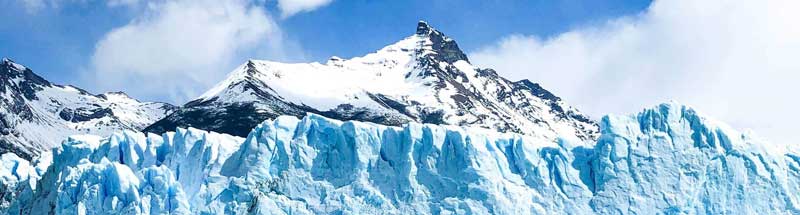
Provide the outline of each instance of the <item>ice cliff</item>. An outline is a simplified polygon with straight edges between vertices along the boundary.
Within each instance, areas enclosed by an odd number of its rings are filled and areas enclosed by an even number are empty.
[[[576,139],[551,140],[474,128],[411,123],[398,127],[351,121],[343,122],[312,114],[301,119],[285,116],[263,122],[244,139],[192,129],[167,133],[161,136],[129,132],[115,134],[106,138],[78,136],[65,141],[53,152],[52,163],[41,173],[23,160],[4,155],[0,174],[6,187],[13,187],[13,197],[2,206],[5,213],[105,214],[110,213],[137,214],[503,214],[792,214],[799,214],[798,201],[800,186],[800,151],[794,146],[773,145],[737,132],[684,106],[669,102],[630,116],[607,116],[600,121],[601,135],[596,144],[586,144]]]

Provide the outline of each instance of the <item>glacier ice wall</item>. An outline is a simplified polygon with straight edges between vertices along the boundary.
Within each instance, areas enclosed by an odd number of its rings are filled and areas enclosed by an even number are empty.
[[[7,210],[7,214],[37,214],[46,213],[69,214],[187,214],[191,212],[190,204],[201,205],[207,196],[207,190],[223,162],[237,147],[243,139],[235,137],[192,129],[180,129],[161,136],[131,132],[116,133],[107,138],[85,135],[71,137],[54,150],[51,164],[38,181],[37,186],[21,190],[16,200]]]
[[[102,138],[82,136],[68,139],[53,154],[53,162],[44,173],[33,174],[34,185],[24,187],[4,209],[6,213],[54,212],[60,214],[101,214],[112,213],[135,214],[530,214],[655,214],[799,214],[800,158],[797,147],[771,145],[732,130],[725,125],[706,118],[689,108],[676,104],[664,104],[631,116],[606,116],[601,123],[601,137],[595,145],[568,139],[549,140],[477,129],[412,123],[399,128],[352,121],[342,122],[311,114],[304,118],[282,117],[260,124],[244,139],[192,129],[168,133],[160,136],[126,132]],[[21,168],[12,171],[2,170],[0,176],[20,175]]]
[[[544,213],[548,211],[572,211],[589,210],[588,206],[576,203],[588,201],[592,193],[580,178],[580,170],[572,167],[575,156],[564,139],[560,144],[543,139],[536,139],[510,134],[502,134],[480,129],[467,129],[430,125],[412,124],[402,127],[390,127],[358,122],[341,122],[311,115],[301,120],[291,117],[283,117],[261,124],[226,162],[221,173],[228,177],[243,178],[253,182],[268,181],[278,185],[261,191],[256,209],[268,212],[351,213],[360,214],[385,213],[490,213],[513,214]],[[240,207],[238,200],[225,204],[230,207]]]
[[[796,145],[773,145],[737,132],[723,124],[699,115],[693,109],[675,104],[664,104],[632,116],[607,116],[601,122],[601,137],[595,147],[595,157],[592,162],[596,185],[595,195],[590,204],[597,213],[634,213],[639,214],[657,212],[668,214],[800,214],[798,203],[800,196],[800,159]]]

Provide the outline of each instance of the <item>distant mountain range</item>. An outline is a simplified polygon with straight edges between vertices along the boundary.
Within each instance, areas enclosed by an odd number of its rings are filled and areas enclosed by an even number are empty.
[[[172,131],[179,127],[191,127],[244,137],[260,122],[282,115],[303,116],[312,113],[339,120],[356,120],[396,126],[411,122],[479,127],[554,139],[558,137],[573,137],[583,140],[596,140],[599,130],[595,122],[538,84],[528,80],[510,81],[493,70],[473,66],[454,40],[421,21],[413,35],[365,56],[348,59],[333,57],[326,63],[285,63],[251,60],[236,69],[224,80],[198,98],[180,107],[158,102],[141,102],[120,92],[95,95],[77,87],[54,84],[37,75],[31,70],[8,59],[3,59],[0,92],[4,95],[0,109],[3,114],[0,123],[0,152],[14,152],[27,159],[43,150],[54,146],[69,135],[89,133],[103,135],[116,130],[125,129],[157,133]]]
[[[39,76],[26,67],[4,58],[0,64],[0,153],[12,152],[23,158],[29,159],[41,152],[57,145],[70,135],[79,134],[96,134],[107,135],[118,130],[140,130],[174,111],[175,107],[169,104],[156,102],[141,102],[129,97],[125,93],[115,92],[94,95],[77,87],[52,83]]]

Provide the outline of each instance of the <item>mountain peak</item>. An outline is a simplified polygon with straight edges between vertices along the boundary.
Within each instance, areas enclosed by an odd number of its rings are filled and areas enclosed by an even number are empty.
[[[31,70],[23,65],[19,64],[8,58],[3,58],[0,67],[0,81],[4,82],[6,83],[0,83],[0,86],[6,85],[9,86],[13,81],[14,85],[19,86],[26,96],[30,96],[36,91],[42,87],[46,87],[51,85],[51,83],[35,73]],[[5,93],[5,89],[0,89],[0,93]]]
[[[10,67],[17,71],[25,71],[27,68],[15,62],[9,58],[3,57],[2,60],[2,64],[0,64],[1,65]]]
[[[423,43],[422,50],[418,50],[423,53],[426,49],[433,51],[432,55],[435,59],[451,63],[461,60],[469,62],[469,61],[466,55],[457,45],[456,41],[447,36],[443,33],[430,26],[427,22],[419,20],[416,31],[416,35],[420,37],[427,38],[429,42]]]
[[[325,63],[285,63],[269,61],[251,60],[239,66],[223,80],[194,100],[184,105],[180,110],[148,127],[146,131],[156,133],[174,130],[178,127],[192,127],[242,136],[261,121],[283,115],[302,116],[312,113],[335,119],[364,121],[387,125],[400,125],[410,122],[471,126],[532,135],[553,139],[559,136],[567,136],[585,140],[596,139],[597,124],[575,109],[566,105],[557,97],[532,81],[512,82],[498,75],[494,70],[475,67],[468,60],[466,55],[453,40],[424,21],[419,21],[415,34],[367,55],[346,59],[333,56]]]
[[[418,23],[417,28],[417,34],[420,35],[425,35],[434,30],[436,30],[432,28],[429,25],[426,21],[422,20],[421,19]]]
[[[109,134],[114,131],[121,130],[138,130],[171,113],[173,106],[157,103],[143,103],[129,97],[121,92],[117,92],[95,95],[75,86],[54,84],[34,73],[31,69],[19,64],[8,58],[3,58],[0,64],[0,94],[4,99],[0,100],[0,148],[0,153],[12,152],[26,159],[30,159],[37,154],[60,144],[63,139],[71,135],[91,133],[98,134]]]

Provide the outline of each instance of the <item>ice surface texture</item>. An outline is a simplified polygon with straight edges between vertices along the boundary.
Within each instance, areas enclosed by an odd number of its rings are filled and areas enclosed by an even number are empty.
[[[601,122],[601,136],[596,144],[584,144],[575,138],[558,140],[500,133],[482,129],[412,123],[397,127],[350,121],[342,122],[311,114],[301,119],[286,116],[264,122],[255,128],[246,139],[191,129],[157,136],[128,132],[101,139],[82,136],[65,141],[53,154],[53,162],[35,186],[25,190],[5,209],[8,214],[24,213],[95,214],[117,213],[139,214],[494,214],[798,214],[800,158],[797,148],[771,145],[732,130],[725,125],[706,118],[687,107],[670,102],[631,116],[606,116]],[[24,174],[18,167],[12,171],[2,170],[0,176],[6,177]]]

